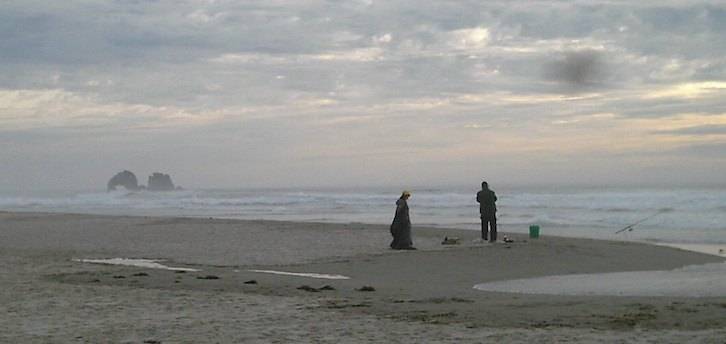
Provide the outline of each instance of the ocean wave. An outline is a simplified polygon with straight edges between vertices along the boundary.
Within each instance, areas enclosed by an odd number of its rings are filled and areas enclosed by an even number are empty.
[[[144,215],[215,216],[296,220],[304,220],[313,218],[341,222],[356,221],[385,223],[392,217],[398,192],[305,191],[285,190],[188,190],[158,193],[148,191],[132,192],[120,190],[112,192],[83,193],[53,197],[28,197],[0,195],[0,209],[4,210],[108,213],[128,215],[140,214]],[[653,233],[673,233],[672,237],[677,238],[684,229],[712,238],[726,235],[722,230],[726,225],[726,190],[706,192],[701,191],[685,192],[661,191],[604,192],[520,193],[498,192],[499,224],[526,229],[531,223],[553,228],[618,229],[653,216],[637,226],[638,231]],[[409,204],[413,221],[417,223],[430,223],[439,226],[478,226],[478,205],[475,200],[475,192],[453,192],[432,189],[415,191]]]
[[[596,210],[607,212],[618,213],[632,212],[637,211],[633,209],[623,208],[597,208]]]

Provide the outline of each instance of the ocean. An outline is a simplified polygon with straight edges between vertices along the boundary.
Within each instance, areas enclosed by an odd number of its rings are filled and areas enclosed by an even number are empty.
[[[494,189],[498,196],[498,220],[500,231],[526,233],[530,225],[540,225],[542,235],[570,236],[599,239],[634,240],[665,244],[726,245],[726,188],[638,188],[553,187],[545,188],[503,187]],[[320,222],[388,224],[392,220],[396,200],[400,194],[399,190],[371,189],[207,189],[164,192],[141,192],[118,191],[33,193],[20,195],[0,192],[0,210],[10,211],[57,212],[120,215],[173,216],[284,220]],[[416,226],[449,227],[476,230],[480,227],[475,196],[478,188],[432,188],[412,189],[413,195],[409,202],[414,230]],[[632,230],[617,234],[618,230],[642,220]]]

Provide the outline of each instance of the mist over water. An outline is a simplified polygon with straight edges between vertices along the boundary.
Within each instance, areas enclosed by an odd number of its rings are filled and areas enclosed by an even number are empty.
[[[511,187],[497,188],[500,231],[526,233],[530,224],[541,225],[543,235],[559,235],[611,239],[629,239],[671,243],[726,243],[726,189],[687,188],[605,189],[571,187],[540,189]],[[123,191],[107,192],[59,193],[24,195],[0,194],[0,210],[17,211],[65,212],[120,215],[179,216],[331,222],[347,223],[352,222],[388,224],[392,219],[399,192],[384,189],[352,190],[337,189],[275,190],[258,189],[252,190],[188,190],[169,192],[133,192]],[[478,206],[475,200],[476,188],[426,188],[413,191],[413,196],[409,202],[414,226],[430,226],[451,227],[475,230],[479,229]],[[633,231],[615,235],[615,231],[653,215],[635,227]]]

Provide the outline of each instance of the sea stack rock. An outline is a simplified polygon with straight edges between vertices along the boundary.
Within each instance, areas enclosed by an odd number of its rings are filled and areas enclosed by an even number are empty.
[[[175,190],[175,187],[172,181],[170,175],[161,173],[155,172],[150,176],[149,175],[147,189],[151,191],[168,191]]]
[[[116,190],[116,186],[122,186],[128,190],[134,191],[139,189],[138,182],[136,176],[131,171],[125,170],[118,173],[110,179],[107,185],[107,190],[110,191]]]

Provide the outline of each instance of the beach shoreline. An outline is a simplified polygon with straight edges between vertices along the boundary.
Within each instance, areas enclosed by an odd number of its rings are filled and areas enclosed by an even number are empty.
[[[167,215],[129,214],[95,213],[57,211],[32,211],[0,210],[0,214],[16,214],[61,215],[95,216],[116,217],[145,217],[198,219],[239,221],[295,223],[330,225],[357,226],[384,226],[384,224],[355,221],[344,222],[334,221],[294,220],[278,220],[266,218],[253,218],[245,219],[228,216],[217,216],[197,215],[191,216]],[[543,232],[547,237],[558,238],[568,238],[635,243],[667,247],[726,258],[726,243],[713,244],[709,243],[679,242],[668,242],[656,241],[652,238],[646,239],[631,238],[627,236],[613,237],[594,237],[575,235],[564,235],[552,234]],[[416,227],[428,230],[459,231],[466,233],[479,233],[478,229],[449,226],[441,224],[425,224],[415,224]],[[520,236],[526,235],[526,228],[513,231],[505,226],[499,226],[506,228],[503,232],[511,235]]]
[[[479,283],[556,275],[678,269],[684,266],[724,262],[723,258],[641,243],[544,236],[538,239],[507,233],[515,242],[490,245],[475,242],[478,231],[414,227],[414,242],[419,251],[394,251],[387,248],[390,237],[386,225],[348,224],[195,218],[110,216],[67,214],[0,212],[0,264],[3,268],[2,281],[8,287],[2,296],[0,325],[9,330],[0,335],[1,342],[138,342],[146,339],[167,342],[341,342],[378,342],[382,341],[455,342],[546,340],[603,341],[717,342],[726,335],[726,296],[696,297],[539,295],[479,291],[472,288]],[[164,259],[164,265],[201,270],[184,272],[128,266],[83,263],[72,259],[103,259],[132,258]],[[345,276],[349,279],[323,279],[300,275],[309,273]],[[444,236],[460,238],[460,245],[440,245]]]

